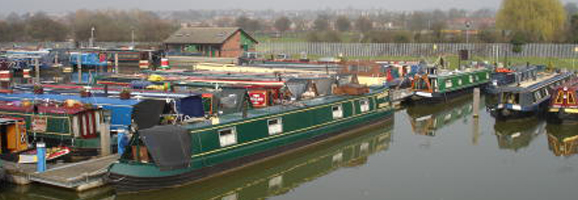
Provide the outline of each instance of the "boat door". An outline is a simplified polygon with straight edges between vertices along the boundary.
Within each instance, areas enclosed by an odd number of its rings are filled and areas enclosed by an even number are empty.
[[[28,149],[28,145],[27,134],[24,121],[20,119],[0,118],[0,142],[1,146],[0,153],[4,154],[7,153],[13,153],[23,151]]]

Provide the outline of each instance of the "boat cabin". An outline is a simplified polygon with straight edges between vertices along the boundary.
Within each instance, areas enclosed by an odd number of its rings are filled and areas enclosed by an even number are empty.
[[[24,151],[28,149],[29,147],[25,122],[23,118],[6,118],[2,117],[4,118],[0,118],[0,154],[5,154],[16,153]]]
[[[562,85],[574,77],[574,73],[567,72],[565,73],[555,73],[537,77],[536,80],[523,83],[517,86],[503,88],[499,95],[499,100],[498,109],[509,109],[517,111],[536,111],[537,107],[544,102],[549,101],[553,92],[555,87]]]

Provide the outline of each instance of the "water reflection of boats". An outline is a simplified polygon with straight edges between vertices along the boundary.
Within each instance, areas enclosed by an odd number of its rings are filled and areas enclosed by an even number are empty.
[[[437,130],[469,115],[473,110],[473,103],[470,95],[468,95],[454,100],[448,103],[433,106],[429,105],[419,105],[413,106],[407,109],[407,112],[411,119],[411,123],[414,133],[421,135],[434,136]]]
[[[533,119],[530,121],[510,121],[506,122],[502,121],[496,121],[494,128],[498,141],[499,149],[510,149],[516,151],[520,149],[528,146],[534,138],[541,134],[545,132],[546,122],[537,119]]]
[[[234,173],[225,174],[199,183],[183,187],[151,192],[120,195],[116,199],[138,199],[142,200],[151,199],[262,199],[286,193],[301,185],[345,167],[352,167],[364,165],[370,155],[388,149],[391,141],[392,125],[391,121],[367,130],[353,134],[347,137],[315,146],[250,167],[242,169]]]
[[[546,128],[548,135],[548,143],[549,149],[553,152],[555,156],[562,156],[569,157],[578,154],[578,130],[578,125],[558,125],[548,124]]]

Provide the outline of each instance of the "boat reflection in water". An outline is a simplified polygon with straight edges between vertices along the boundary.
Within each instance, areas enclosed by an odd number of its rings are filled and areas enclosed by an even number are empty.
[[[560,156],[569,157],[573,156],[578,153],[578,125],[563,125],[549,124],[546,128],[548,135],[548,143],[549,149],[553,152],[555,156],[560,157]]]
[[[415,134],[430,136],[435,136],[437,130],[454,123],[463,118],[470,115],[473,111],[473,103],[471,94],[464,97],[461,97],[447,103],[433,106],[429,105],[416,105],[408,108],[407,112],[410,117],[412,128]]]
[[[540,120],[533,118],[535,119],[527,120],[509,121],[505,122],[497,120],[494,126],[495,134],[497,136],[499,148],[502,149],[508,149],[512,150],[517,151],[528,146],[532,141],[535,138],[541,134],[545,133],[546,123],[545,121]]]
[[[346,136],[312,146],[287,155],[283,155],[267,161],[234,172],[216,176],[206,180],[181,187],[148,192],[117,195],[106,189],[100,189],[104,193],[79,196],[74,192],[48,187],[39,187],[40,189],[28,189],[21,191],[23,187],[15,187],[11,190],[0,193],[0,199],[18,199],[22,200],[33,199],[134,199],[142,200],[163,199],[179,200],[184,199],[223,199],[227,200],[250,199],[262,199],[286,193],[298,187],[304,183],[309,182],[343,168],[365,165],[370,155],[389,149],[392,140],[393,120],[391,119],[371,127],[367,127],[363,130],[353,130]]]

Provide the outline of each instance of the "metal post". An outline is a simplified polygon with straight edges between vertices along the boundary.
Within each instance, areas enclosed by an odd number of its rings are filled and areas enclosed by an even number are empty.
[[[119,71],[119,66],[118,53],[116,53],[115,56],[115,73],[117,73],[118,75]]]
[[[45,172],[46,170],[46,146],[44,142],[39,142],[36,144],[37,150],[37,172]]]
[[[478,118],[479,117],[479,113],[480,97],[480,88],[476,88],[478,87],[474,88],[473,103],[473,116],[474,118]]]
[[[81,59],[82,53],[81,50],[78,54],[77,59],[78,81],[79,85],[82,81],[82,68]]]
[[[35,63],[35,75],[36,83],[39,84],[40,84],[40,73],[39,62],[38,58],[36,58],[34,59]]]

